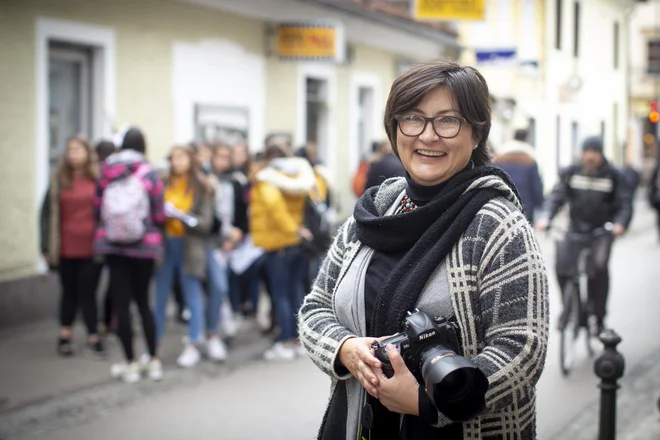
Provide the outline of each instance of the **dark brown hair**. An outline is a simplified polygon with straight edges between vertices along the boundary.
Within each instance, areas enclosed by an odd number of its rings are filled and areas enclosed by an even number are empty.
[[[175,146],[170,150],[170,154],[168,156],[168,160],[170,164],[170,172],[165,180],[165,186],[171,186],[173,176],[171,172],[171,158],[173,152],[179,150],[184,152],[187,154],[190,161],[190,168],[188,172],[188,184],[187,191],[193,191],[194,195],[207,193],[213,191],[209,184],[194,156],[193,149],[189,146]]]
[[[419,104],[426,94],[440,87],[445,87],[452,93],[457,109],[460,113],[473,128],[473,137],[478,146],[472,153],[472,160],[475,166],[482,166],[490,163],[490,156],[486,144],[491,126],[491,113],[489,92],[485,79],[476,69],[468,66],[463,66],[453,60],[445,58],[439,58],[433,60],[417,64],[412,69],[398,77],[394,82],[391,88],[385,111],[384,123],[385,129],[394,151],[398,157],[397,135],[398,125],[395,117],[404,113],[414,108]]]
[[[64,154],[60,160],[56,173],[57,180],[60,187],[65,189],[71,187],[74,175],[74,170],[69,163],[67,158],[69,142],[77,142],[83,145],[87,153],[87,161],[83,172],[83,176],[94,181],[98,179],[98,168],[96,155],[89,142],[85,137],[79,135],[68,138],[66,144],[66,149]]]
[[[289,157],[288,153],[281,147],[276,145],[272,145],[265,148],[264,154],[264,160],[268,162],[276,158],[280,158]]]

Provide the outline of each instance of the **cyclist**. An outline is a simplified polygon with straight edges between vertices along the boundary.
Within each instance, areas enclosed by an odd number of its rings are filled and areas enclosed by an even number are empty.
[[[593,313],[597,319],[597,334],[601,333],[604,327],[609,283],[608,261],[613,240],[624,233],[630,222],[632,214],[632,208],[630,196],[624,176],[614,167],[609,164],[603,154],[603,145],[600,137],[588,137],[583,144],[581,162],[568,167],[560,173],[559,181],[545,202],[540,218],[537,224],[537,230],[544,231],[549,227],[551,221],[563,205],[568,203],[570,215],[570,232],[588,233],[602,227],[609,222],[613,224],[612,234],[603,234],[594,238],[591,244],[591,256],[588,287],[588,295]],[[557,245],[556,270],[559,285],[563,286],[576,272],[581,244],[567,239]]]

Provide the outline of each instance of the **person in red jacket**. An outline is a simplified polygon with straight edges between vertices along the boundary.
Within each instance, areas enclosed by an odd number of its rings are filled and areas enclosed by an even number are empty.
[[[68,140],[66,152],[52,176],[49,188],[41,210],[41,251],[50,268],[58,271],[61,284],[60,314],[59,312],[60,330],[57,349],[61,356],[70,356],[74,354],[71,330],[78,308],[81,308],[88,334],[87,351],[95,358],[105,357],[105,350],[97,328],[97,314],[96,291],[102,265],[98,260],[94,259],[93,244],[96,225],[93,202],[98,173],[96,156],[86,139],[79,137],[73,137]]]

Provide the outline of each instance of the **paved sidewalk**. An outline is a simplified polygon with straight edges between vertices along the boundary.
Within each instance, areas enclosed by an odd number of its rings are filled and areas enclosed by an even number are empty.
[[[78,353],[73,358],[62,358],[56,355],[57,323],[53,321],[8,330],[0,332],[0,439],[19,438],[39,438],[39,434],[69,426],[76,426],[101,414],[138,401],[147,396],[159,395],[188,385],[199,384],[228,374],[259,358],[272,343],[271,339],[264,337],[255,321],[244,321],[238,335],[231,344],[228,362],[220,364],[204,360],[194,368],[183,370],[176,365],[176,359],[182,349],[182,338],[185,334],[185,326],[168,322],[168,331],[159,354],[165,366],[165,380],[155,383],[145,380],[136,385],[127,385],[110,377],[109,371],[111,363],[122,359],[122,352],[118,339],[109,339],[110,358],[104,362],[86,358],[83,354],[85,335],[80,327],[76,328],[74,339],[78,346]],[[143,345],[141,334],[136,332],[136,352],[141,354]]]
[[[660,440],[660,411],[658,407],[658,399],[660,399],[660,345],[654,350],[649,350],[648,358],[631,370],[626,370],[623,378],[620,382],[621,387],[618,393],[617,404],[617,440]],[[598,434],[599,414],[599,402],[598,393],[594,393],[595,398],[593,403],[555,436],[550,440],[595,440]]]

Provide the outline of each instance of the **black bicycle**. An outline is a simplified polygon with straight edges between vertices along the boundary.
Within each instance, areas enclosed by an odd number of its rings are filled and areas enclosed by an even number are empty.
[[[612,223],[606,223],[604,226],[589,232],[583,233],[572,231],[563,231],[552,228],[563,235],[563,239],[572,241],[579,248],[578,267],[575,275],[568,280],[561,287],[563,302],[563,309],[559,323],[559,329],[561,333],[560,348],[560,365],[563,376],[568,376],[573,366],[576,355],[576,349],[581,330],[585,329],[586,337],[586,346],[589,357],[594,356],[594,350],[592,346],[592,336],[599,336],[591,334],[595,319],[592,305],[588,297],[588,281],[592,264],[590,264],[591,257],[591,244],[597,238],[606,234],[610,234],[613,228]]]

